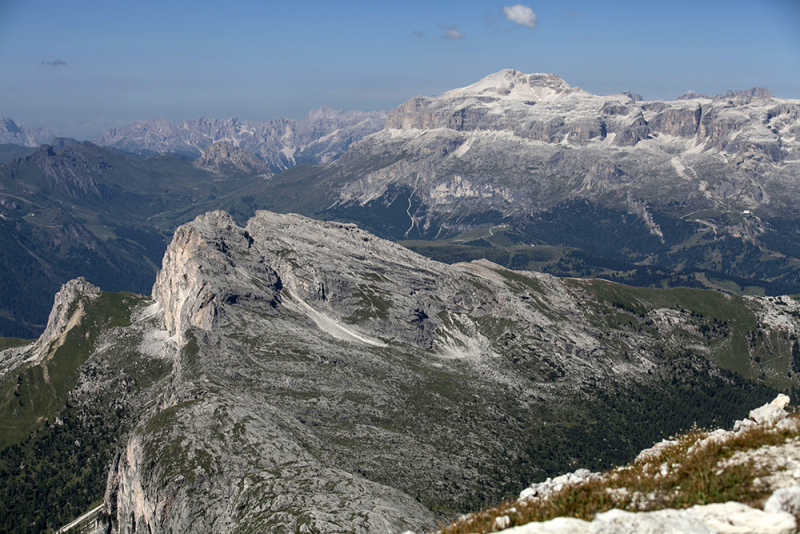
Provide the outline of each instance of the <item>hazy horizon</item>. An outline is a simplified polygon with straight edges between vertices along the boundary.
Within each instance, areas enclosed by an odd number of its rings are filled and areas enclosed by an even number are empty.
[[[528,72],[551,72],[595,95],[633,91],[650,100],[670,100],[691,91],[710,95],[762,85],[781,98],[800,98],[800,5],[792,0],[673,2],[668,6],[618,0],[601,4],[584,0],[516,4],[476,1],[414,2],[388,5],[353,0],[334,4],[312,1],[289,4],[267,3],[162,2],[108,3],[86,0],[66,4],[49,0],[10,0],[0,5],[0,114],[28,126],[47,126],[60,135],[89,139],[105,129],[159,116],[174,124],[198,117],[263,121],[280,117],[298,119],[323,105],[342,110],[387,110],[417,95],[432,95],[469,84],[506,67]]]

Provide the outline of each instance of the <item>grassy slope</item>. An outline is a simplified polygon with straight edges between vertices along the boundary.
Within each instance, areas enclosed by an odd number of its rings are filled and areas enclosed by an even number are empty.
[[[634,287],[600,280],[584,280],[574,279],[567,282],[571,285],[581,287],[592,294],[597,303],[617,308],[627,321],[638,316],[637,323],[646,323],[645,317],[655,309],[664,308],[687,312],[695,319],[696,325],[705,336],[712,361],[719,366],[741,375],[746,378],[760,381],[778,389],[792,388],[796,384],[789,375],[794,372],[791,359],[792,345],[788,332],[769,330],[759,325],[757,317],[744,297],[714,291],[685,288],[676,288],[664,290]]]
[[[53,419],[54,414],[65,407],[70,390],[76,385],[78,378],[78,369],[89,357],[99,335],[109,328],[128,325],[130,309],[141,301],[141,297],[125,293],[104,293],[97,301],[88,303],[85,316],[79,324],[67,333],[65,343],[55,350],[51,358],[39,363],[24,366],[5,378],[0,385],[0,449],[18,443],[35,430]]]
[[[398,243],[420,254],[445,263],[486,259],[512,269],[544,272],[560,276],[589,278],[594,277],[613,280],[629,285],[658,288],[689,287],[721,290],[730,293],[744,295],[774,295],[792,293],[796,288],[792,281],[784,282],[794,263],[792,259],[779,261],[771,257],[744,261],[744,250],[727,250],[736,243],[723,240],[716,242],[702,241],[711,231],[691,236],[686,242],[676,246],[667,255],[668,263],[660,264],[657,255],[645,261],[633,262],[622,253],[611,256],[598,254],[568,246],[554,246],[524,236],[509,226],[489,226],[477,229],[450,239],[436,241],[402,240]],[[722,272],[717,268],[722,264],[725,253],[728,264],[736,263],[736,271],[753,268],[756,278],[745,278],[740,275]],[[755,273],[758,262],[762,262],[761,272]]]
[[[545,521],[558,517],[574,517],[589,521],[598,513],[617,508],[631,511],[656,510],[668,508],[686,508],[696,505],[736,501],[760,508],[769,494],[767,487],[756,480],[770,474],[766,468],[757,468],[750,462],[722,465],[738,451],[751,451],[761,447],[781,445],[800,436],[797,427],[780,430],[761,426],[741,433],[723,442],[712,442],[702,447],[692,446],[708,436],[708,432],[694,429],[675,438],[674,443],[660,450],[654,457],[603,473],[600,478],[564,487],[547,499],[512,501],[471,514],[441,529],[442,534],[484,533],[499,530],[495,522],[498,517],[507,516],[509,526],[517,526],[536,521]],[[671,466],[665,476],[655,476],[662,464]]]
[[[127,293],[103,293],[97,300],[86,303],[85,315],[80,323],[67,333],[65,341],[47,362],[25,365],[0,382],[0,440],[0,532],[15,533],[42,532],[65,524],[100,502],[104,492],[109,466],[121,438],[135,419],[137,402],[130,401],[169,373],[169,365],[160,360],[141,355],[138,351],[139,337],[132,331],[117,340],[114,328],[128,325],[131,310],[148,299]],[[80,377],[92,379],[92,388],[75,389]],[[101,336],[104,341],[102,349],[92,358],[91,353],[98,349]],[[20,344],[15,339],[9,344]]]

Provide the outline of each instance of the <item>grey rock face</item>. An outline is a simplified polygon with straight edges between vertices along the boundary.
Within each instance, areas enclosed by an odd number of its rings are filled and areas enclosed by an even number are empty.
[[[739,90],[735,91],[729,90],[724,93],[717,94],[714,98],[715,101],[729,100],[734,99],[743,99],[749,101],[756,99],[769,99],[774,98],[773,93],[768,89],[761,87],[756,87],[745,90]]]
[[[697,106],[694,110],[690,109],[665,110],[651,119],[649,124],[654,131],[663,133],[677,137],[689,137],[694,136],[697,132],[699,127],[702,114],[702,106]]]
[[[203,150],[201,157],[193,162],[195,166],[218,175],[226,175],[230,172],[248,174],[271,174],[269,167],[265,162],[248,152],[229,143],[220,141],[210,145]]]
[[[643,101],[644,99],[641,95],[637,93],[633,93],[629,91],[623,91],[622,94],[629,97],[631,100],[636,101]]]
[[[200,156],[205,148],[218,141],[224,141],[250,152],[266,162],[273,171],[283,170],[300,163],[327,163],[339,157],[351,143],[382,128],[386,119],[386,112],[336,111],[323,107],[311,112],[303,120],[278,119],[262,123],[251,121],[241,121],[235,117],[224,121],[202,117],[188,121],[176,126],[159,117],[143,122],[135,122],[126,127],[110,129],[93,140],[97,144],[116,148],[130,152],[146,154],[172,152],[195,158]]]
[[[98,170],[100,174],[113,173],[114,169],[105,159],[106,153],[97,146],[87,142],[83,142],[66,148],[59,157],[51,157],[56,155],[54,147],[47,145],[29,157],[41,170],[42,174],[51,181],[54,186],[61,189],[73,198],[89,197],[99,199],[108,199],[114,193],[104,184],[99,184],[92,176],[85,172],[87,168],[92,167]]]
[[[37,347],[45,349],[59,340],[71,326],[79,321],[84,307],[83,299],[93,300],[100,296],[100,289],[81,278],[77,278],[63,285],[60,291],[56,294],[53,307],[45,330],[37,342]]]
[[[43,144],[49,144],[57,135],[47,128],[39,128],[20,125],[10,118],[0,117],[0,143],[8,143],[20,145],[28,147],[37,147]]]
[[[709,99],[713,98],[705,94],[701,93],[690,92],[680,96],[675,99],[679,101],[684,100],[705,99]]]
[[[707,94],[690,92],[679,97],[675,100],[683,100],[706,99],[717,101],[728,101],[733,99],[744,100],[748,102],[757,99],[770,99],[774,98],[773,93],[768,89],[761,87],[756,87],[745,90],[729,90],[724,93],[720,93],[712,97]]]

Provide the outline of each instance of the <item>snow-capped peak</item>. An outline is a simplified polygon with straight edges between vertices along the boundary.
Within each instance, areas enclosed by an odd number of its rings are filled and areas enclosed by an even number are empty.
[[[481,96],[499,97],[510,99],[538,102],[551,101],[580,90],[572,87],[565,81],[554,74],[548,73],[540,73],[528,74],[512,69],[506,69],[485,77],[477,82],[466,87],[452,90],[440,95],[444,99],[450,99]]]

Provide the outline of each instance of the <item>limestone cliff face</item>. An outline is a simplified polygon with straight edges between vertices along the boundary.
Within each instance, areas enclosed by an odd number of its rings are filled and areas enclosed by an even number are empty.
[[[211,212],[196,219],[194,223],[179,228],[165,254],[163,268],[159,271],[153,290],[153,298],[164,307],[164,318],[168,332],[181,338],[187,329],[193,327],[211,331],[220,317],[222,303],[228,301],[235,302],[239,299],[250,299],[270,307],[275,305],[280,282],[275,272],[256,255],[244,256],[242,265],[232,259],[231,250],[246,251],[252,246],[252,239],[246,231],[238,227],[226,212]],[[244,277],[235,277],[237,269],[242,270],[246,267],[253,267]]]
[[[78,278],[65,283],[55,296],[53,306],[51,310],[46,328],[40,337],[31,345],[0,351],[0,380],[25,362],[36,363],[41,363],[51,358],[56,350],[65,342],[66,334],[73,328],[80,323],[84,316],[86,305],[100,296],[100,289],[88,282],[83,278]]]
[[[303,433],[300,423],[280,414],[264,400],[246,396],[232,399],[232,404],[210,395],[179,411],[181,416],[173,418],[175,413],[163,414],[134,432],[111,472],[106,500],[118,522],[118,533],[181,532],[189,533],[290,530],[304,532],[396,532],[432,524],[431,513],[412,498],[391,487],[372,482],[345,470],[328,467],[306,449],[308,444],[296,442],[298,430]],[[177,440],[170,443],[154,443],[155,439]],[[158,424],[175,425],[169,431]],[[249,402],[239,405],[243,397]]]
[[[390,111],[385,129],[418,130],[446,128],[458,131],[510,131],[522,138],[551,143],[586,145],[590,140],[603,141],[611,134],[618,134],[611,145],[632,146],[659,134],[692,141],[695,146],[707,140],[715,149],[736,152],[737,148],[728,146],[737,130],[755,128],[760,135],[782,135],[774,128],[764,128],[776,115],[774,109],[796,112],[799,104],[789,101],[778,104],[772,93],[757,91],[728,98],[699,97],[691,101],[681,100],[670,102],[644,102],[623,94],[600,96],[572,87],[554,74],[527,74],[508,69],[486,77],[473,85],[449,91],[438,97],[416,97]],[[631,138],[631,128],[640,128],[639,135]]]

